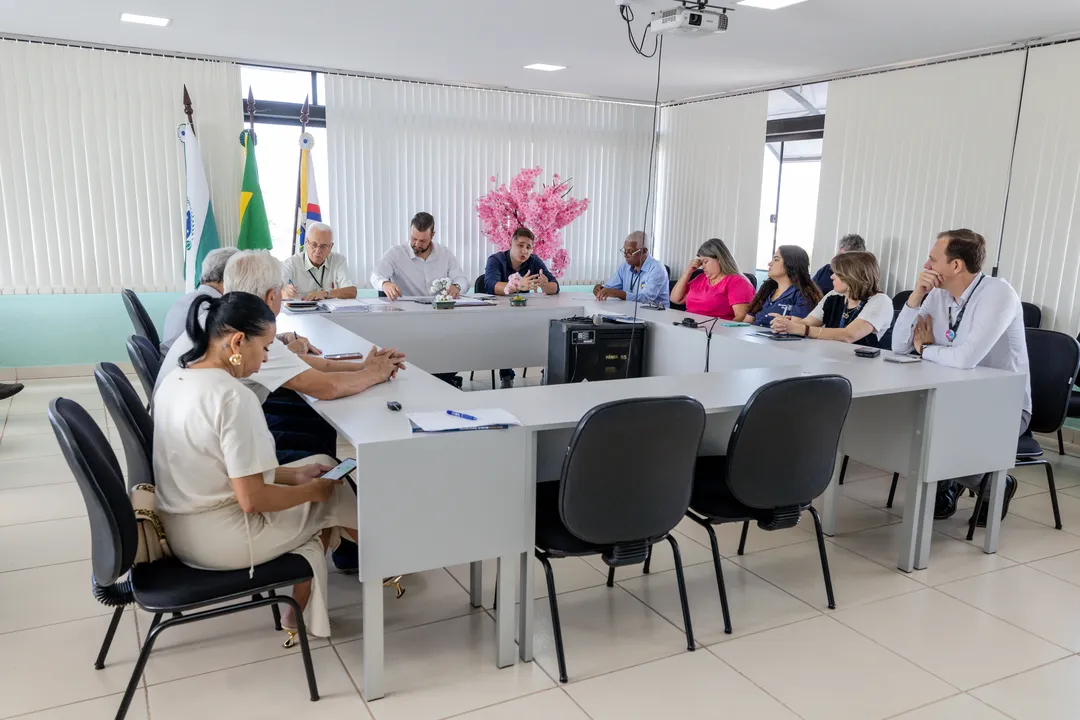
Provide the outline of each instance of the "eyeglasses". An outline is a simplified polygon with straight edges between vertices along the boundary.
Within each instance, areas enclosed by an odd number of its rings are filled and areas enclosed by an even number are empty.
[[[334,243],[325,244],[321,244],[310,242],[305,243],[305,245],[313,250],[313,251],[318,252],[325,250],[328,251],[332,249]]]
[[[636,255],[641,252],[643,252],[641,248],[631,251],[624,250],[623,255],[628,258]]]

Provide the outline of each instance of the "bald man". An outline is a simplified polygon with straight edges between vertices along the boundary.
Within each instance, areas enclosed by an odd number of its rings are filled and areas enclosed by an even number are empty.
[[[332,252],[334,245],[333,231],[328,224],[314,221],[306,226],[306,239],[301,253],[291,257],[283,263],[283,276],[284,288],[282,294],[283,299],[323,300],[329,298],[356,298],[357,289],[351,277],[347,260],[343,255]]]
[[[646,232],[637,231],[630,234],[625,240],[623,250],[624,262],[607,282],[594,286],[594,296],[599,300],[606,300],[610,298],[669,308],[669,278],[665,266],[657,260],[649,256]]]

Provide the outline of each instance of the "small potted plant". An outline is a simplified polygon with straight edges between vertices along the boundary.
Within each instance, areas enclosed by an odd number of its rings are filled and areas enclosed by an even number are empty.
[[[520,285],[521,275],[518,273],[514,273],[508,278],[507,285],[507,290],[513,293],[510,298],[510,303],[512,307],[523,307],[527,305],[527,298],[528,290],[523,293],[520,290]]]
[[[431,291],[434,295],[433,306],[437,309],[452,309],[456,306],[456,301],[449,293],[451,282],[449,278],[442,278],[434,281],[431,287]]]

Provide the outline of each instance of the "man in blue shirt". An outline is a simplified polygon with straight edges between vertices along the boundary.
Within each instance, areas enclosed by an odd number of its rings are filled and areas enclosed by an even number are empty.
[[[665,308],[669,306],[669,277],[665,266],[654,258],[650,257],[646,245],[647,237],[644,231],[635,231],[628,236],[624,243],[623,253],[625,261],[605,284],[594,286],[594,295],[599,300],[610,298],[661,306]]]
[[[837,250],[837,254],[841,254],[847,252],[862,252],[866,250],[865,240],[859,234],[848,234],[841,238]],[[833,290],[832,273],[831,264],[826,264],[814,275],[813,280],[823,294],[827,294]]]

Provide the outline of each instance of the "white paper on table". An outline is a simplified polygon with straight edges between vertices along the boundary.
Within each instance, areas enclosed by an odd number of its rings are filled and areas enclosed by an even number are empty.
[[[455,301],[457,307],[458,306],[468,307],[473,306],[490,306],[494,305],[494,301],[477,298],[467,297],[462,296]]]
[[[513,414],[501,409],[471,409],[460,412],[478,419],[471,420],[448,414],[446,410],[434,412],[412,413],[407,414],[409,419],[420,432],[445,432],[482,429],[494,426],[520,426],[520,422]]]

